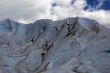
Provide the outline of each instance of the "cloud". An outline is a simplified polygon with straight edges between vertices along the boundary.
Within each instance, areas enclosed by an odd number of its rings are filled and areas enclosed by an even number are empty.
[[[0,0],[0,20],[2,20],[6,18],[10,18],[14,20],[19,20],[23,21],[27,22],[25,21],[29,22],[33,20],[35,20],[39,18],[41,18],[39,17],[43,15],[41,14],[46,14],[49,9],[48,10],[51,0],[9,0],[11,1],[7,0]]]
[[[110,20],[109,22],[110,16],[110,11],[108,10],[98,9],[104,4],[102,3],[106,0],[100,0],[99,4],[95,6],[97,7],[95,8],[93,8],[91,12],[91,10],[84,10],[85,7],[88,6],[86,0],[76,0],[72,6],[70,3],[71,2],[63,2],[68,4],[64,4],[61,6],[59,5],[54,7],[52,11],[53,11],[53,13],[57,18],[58,19],[63,19],[69,17],[77,17],[75,16],[81,17],[85,17],[97,20],[100,24],[110,24]],[[66,0],[62,0],[64,1]]]
[[[99,3],[97,6],[96,4],[96,8],[90,8],[88,10],[84,10],[85,7],[90,5],[87,5],[87,1],[85,0],[9,0],[11,1],[7,0],[0,0],[0,20],[2,20],[6,18],[10,18],[14,20],[21,21],[19,22],[27,23],[32,22],[38,19],[50,19],[54,20],[63,19],[69,17],[74,17],[78,16],[79,17],[85,17],[94,19],[103,24],[110,24],[110,20],[109,22],[110,16],[110,11],[108,10],[99,9],[103,4],[105,0],[96,0],[100,2]],[[90,10],[92,9],[92,11]]]
[[[101,24],[108,24],[106,25],[110,24],[110,20],[109,22],[110,16],[110,11],[100,10],[97,11],[89,12],[84,11],[82,17],[85,17],[93,19],[97,21]]]

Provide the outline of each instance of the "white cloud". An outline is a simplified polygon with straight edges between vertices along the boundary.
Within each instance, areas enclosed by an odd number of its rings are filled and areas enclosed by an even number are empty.
[[[97,20],[100,24],[110,24],[110,20],[109,22],[110,16],[110,11],[108,10],[109,11],[105,10],[96,10],[102,5],[103,5],[104,0],[100,0],[100,3],[96,6],[98,7],[94,8],[94,11],[90,12],[91,11],[86,11],[85,12],[84,7],[87,6],[86,0],[76,0],[74,4],[72,6],[68,3],[70,2],[65,2],[69,4],[64,4],[64,6],[63,7],[59,6],[54,7],[53,14],[54,12],[54,16],[55,14],[58,18],[56,19],[61,19],[69,17],[77,17],[75,16],[81,17],[85,17]],[[66,6],[67,5],[69,6]]]
[[[81,9],[82,11],[87,4],[85,0],[76,0],[74,4],[74,5],[76,9]]]
[[[52,0],[9,0],[11,1],[7,0],[0,0],[0,20],[2,20],[6,18],[10,18],[14,20],[22,20],[23,21],[24,20],[28,22],[35,20],[41,17],[39,16],[42,16],[42,14],[46,14],[49,9],[48,9],[50,5],[51,1]]]
[[[75,16],[84,17],[91,18],[96,20],[100,22],[101,23],[106,24],[110,24],[110,20],[109,22],[110,16],[110,11],[101,10],[97,10],[102,4],[103,6],[103,2],[106,0],[99,0],[100,2],[97,6],[96,8],[92,8],[95,10],[93,12],[87,11],[84,10],[84,7],[87,6],[86,0],[74,0],[74,2],[71,6],[71,1],[73,0],[9,0],[11,1],[7,0],[0,0],[0,20],[2,20],[6,18],[10,18],[18,21],[26,23],[36,21],[34,20],[41,19],[54,19],[52,20],[63,19],[69,17],[77,17]],[[51,7],[52,3],[56,3],[58,5],[54,7]]]

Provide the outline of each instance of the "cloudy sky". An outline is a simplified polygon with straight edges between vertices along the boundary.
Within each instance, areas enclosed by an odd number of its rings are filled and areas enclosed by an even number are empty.
[[[110,24],[110,0],[0,0],[0,20],[5,20],[3,19],[9,18],[23,23],[27,23],[32,22],[39,19],[50,19],[54,20],[63,19],[69,17],[77,17],[75,16],[84,17],[91,18],[96,20],[100,22],[100,23],[109,24]]]

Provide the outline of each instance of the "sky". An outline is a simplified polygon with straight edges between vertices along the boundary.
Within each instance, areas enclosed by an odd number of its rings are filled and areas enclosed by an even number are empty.
[[[9,0],[11,1],[7,0],[0,0],[0,20],[3,20],[7,18],[11,18],[10,19],[18,21],[22,23],[28,23],[33,22],[40,19],[46,19],[57,20],[64,19],[70,17],[84,17],[93,19],[98,21],[99,23],[104,24],[110,24],[110,0]]]

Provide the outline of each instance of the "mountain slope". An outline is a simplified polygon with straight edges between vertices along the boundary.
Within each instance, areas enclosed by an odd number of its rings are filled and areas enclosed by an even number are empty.
[[[108,73],[110,72],[109,68],[110,68],[109,60],[110,60],[109,54],[110,55],[109,51],[110,45],[110,37],[109,33],[109,29],[102,26],[96,21],[92,20],[93,19],[74,17],[76,18],[69,18],[62,20],[54,21],[43,19],[42,20],[38,20],[35,22],[31,24],[25,25],[27,24],[23,24],[7,19],[5,20],[0,22],[0,73]]]

